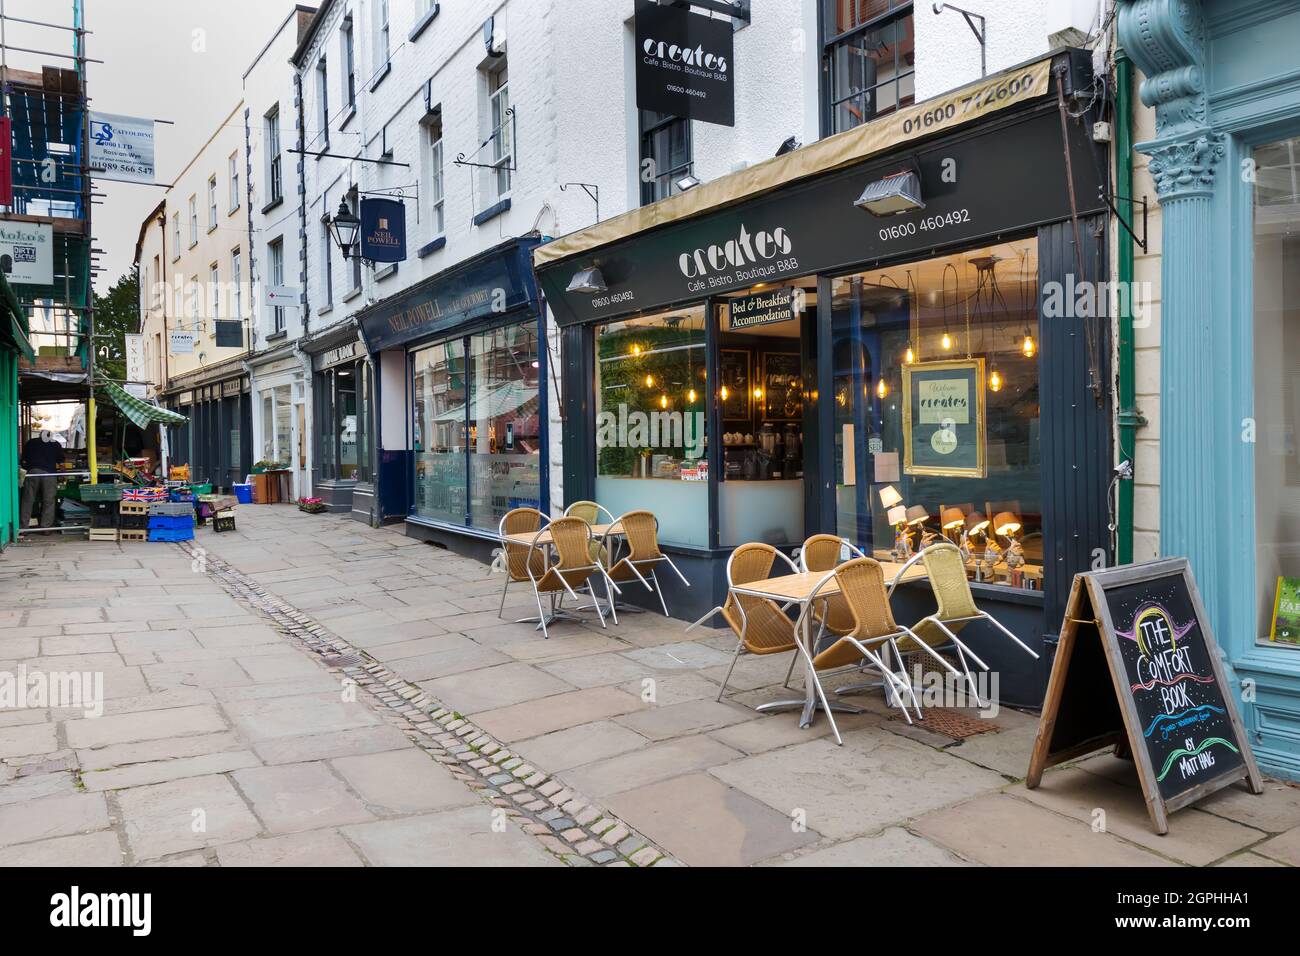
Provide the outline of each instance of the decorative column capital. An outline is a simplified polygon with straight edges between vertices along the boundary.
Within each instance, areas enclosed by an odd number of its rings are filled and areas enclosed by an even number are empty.
[[[1207,129],[1189,138],[1167,141],[1156,141],[1140,144],[1138,148],[1149,156],[1148,168],[1154,179],[1159,200],[1163,203],[1169,200],[1209,194],[1213,191],[1215,166],[1225,153],[1225,143],[1222,135]]]

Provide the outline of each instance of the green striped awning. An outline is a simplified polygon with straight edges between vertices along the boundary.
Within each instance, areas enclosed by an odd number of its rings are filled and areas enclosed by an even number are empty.
[[[125,416],[138,427],[143,428],[154,422],[171,425],[179,425],[188,422],[188,417],[149,403],[131,395],[115,383],[105,381],[101,385],[112,401]]]

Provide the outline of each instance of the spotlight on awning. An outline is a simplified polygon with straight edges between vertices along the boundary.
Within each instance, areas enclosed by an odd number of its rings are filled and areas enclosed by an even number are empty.
[[[574,275],[566,289],[567,293],[596,294],[606,292],[608,287],[600,270],[596,265],[588,268],[580,270]]]
[[[802,144],[797,137],[792,135],[785,140],[780,146],[775,154],[778,157],[782,156],[801,148]]]
[[[701,181],[693,175],[688,174],[674,181],[675,188],[680,192],[684,192],[701,184]]]
[[[893,215],[925,208],[925,204],[921,198],[920,179],[915,171],[906,170],[869,183],[854,205],[877,216]]]

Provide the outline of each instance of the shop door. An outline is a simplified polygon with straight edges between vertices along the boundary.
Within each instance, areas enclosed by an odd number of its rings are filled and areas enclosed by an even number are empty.
[[[310,496],[310,478],[307,470],[305,406],[302,400],[294,403],[294,421],[293,442],[295,497],[301,497]]]

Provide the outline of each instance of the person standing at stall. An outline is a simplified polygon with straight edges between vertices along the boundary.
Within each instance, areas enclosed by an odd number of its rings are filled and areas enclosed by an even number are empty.
[[[28,440],[22,450],[21,463],[27,472],[23,487],[20,510],[20,528],[25,529],[29,526],[35,501],[39,495],[41,503],[40,528],[53,528],[55,520],[58,466],[64,462],[65,456],[62,445],[55,441],[50,430],[42,429],[39,435]]]

